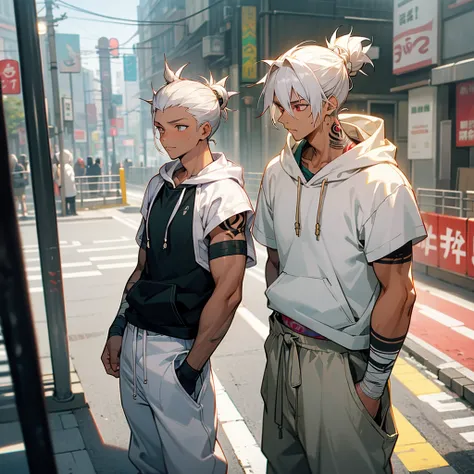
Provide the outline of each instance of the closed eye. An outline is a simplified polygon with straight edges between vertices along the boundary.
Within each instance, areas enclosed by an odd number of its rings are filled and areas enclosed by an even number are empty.
[[[183,131],[187,129],[189,127],[185,125],[176,125],[177,130],[179,131]]]

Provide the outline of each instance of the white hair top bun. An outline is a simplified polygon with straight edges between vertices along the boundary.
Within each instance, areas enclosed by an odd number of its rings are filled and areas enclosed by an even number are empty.
[[[206,82],[206,84],[214,93],[219,103],[219,104],[223,118],[227,118],[228,111],[232,109],[227,108],[228,102],[231,97],[238,94],[237,92],[228,91],[225,86],[227,80],[229,76],[225,77],[216,83],[213,77],[211,72],[209,80],[203,78]]]
[[[356,76],[359,71],[362,74],[367,75],[362,71],[362,67],[366,64],[374,65],[367,55],[367,53],[372,45],[372,43],[364,47],[361,45],[365,41],[371,41],[369,38],[356,36],[352,37],[352,31],[348,34],[337,38],[338,27],[331,37],[330,41],[326,41],[327,47],[340,57],[344,62],[349,76],[352,77]]]

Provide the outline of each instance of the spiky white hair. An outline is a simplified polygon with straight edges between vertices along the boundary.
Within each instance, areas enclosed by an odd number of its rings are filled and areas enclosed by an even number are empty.
[[[170,68],[165,57],[164,67],[165,65],[164,76],[166,84],[157,91],[153,90],[153,100],[147,101],[152,107],[152,121],[155,110],[163,111],[169,107],[178,106],[186,108],[189,113],[195,118],[199,126],[209,121],[212,130],[209,139],[218,129],[222,118],[227,119],[230,109],[226,107],[230,98],[238,92],[227,91],[225,86],[228,77],[226,77],[216,83],[211,73],[210,80],[204,79],[206,83],[180,78],[181,74],[187,64],[183,66],[174,73]]]
[[[287,112],[292,115],[291,96],[293,90],[310,104],[313,117],[315,121],[321,112],[323,103],[333,96],[337,99],[339,110],[346,100],[351,86],[351,80],[358,72],[365,74],[361,69],[367,63],[374,65],[366,53],[371,45],[363,47],[362,43],[370,39],[363,37],[351,36],[352,32],[338,38],[336,30],[327,44],[327,48],[305,42],[298,45],[283,54],[276,60],[264,60],[270,67],[270,71],[256,84],[265,84],[261,96],[264,100],[263,114],[270,108],[272,121],[276,123],[275,117],[276,109],[274,102],[275,96]]]

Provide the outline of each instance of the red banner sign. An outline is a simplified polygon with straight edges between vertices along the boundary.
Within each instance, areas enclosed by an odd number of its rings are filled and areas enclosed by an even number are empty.
[[[469,147],[474,146],[474,81],[470,81],[456,84],[456,147]]]
[[[439,215],[438,220],[439,246],[439,267],[443,269],[458,273],[467,274],[467,219],[443,215]]]
[[[113,127],[117,127],[115,128],[123,129],[124,127],[124,120],[125,119],[121,118],[110,119],[111,125]]]
[[[85,141],[86,141],[86,137],[85,132],[84,130],[76,129],[74,132],[75,141],[80,141],[78,142]]]
[[[0,61],[0,75],[2,90],[3,95],[16,95],[21,93],[20,73],[19,69],[19,65],[18,61],[6,59]]]
[[[110,130],[110,136],[112,137],[116,137],[117,135],[117,129],[115,127],[111,127]]]
[[[467,273],[467,274],[474,279],[474,219],[468,219],[467,225],[468,243],[467,247],[468,249]]]
[[[421,214],[427,233],[427,238],[418,244],[413,248],[414,258],[416,262],[431,266],[438,266],[439,245],[438,228],[438,214],[423,212]]]

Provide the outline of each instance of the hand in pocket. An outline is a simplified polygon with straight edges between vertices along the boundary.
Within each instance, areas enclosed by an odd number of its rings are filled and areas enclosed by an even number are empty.
[[[355,385],[356,392],[365,408],[372,418],[375,418],[378,412],[380,405],[380,399],[375,400],[369,397],[362,391],[360,387],[360,382]]]
[[[198,380],[201,372],[193,368],[188,364],[187,360],[185,360],[180,366],[175,369],[178,380],[181,385],[187,393],[191,396],[195,392],[197,380]]]

